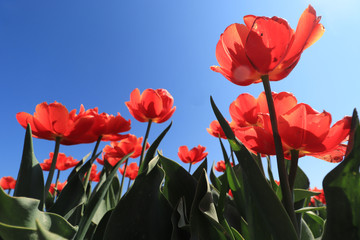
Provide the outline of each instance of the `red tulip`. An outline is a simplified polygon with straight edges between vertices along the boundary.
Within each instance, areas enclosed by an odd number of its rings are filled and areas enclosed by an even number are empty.
[[[155,90],[151,89],[147,89],[140,95],[139,89],[134,89],[130,96],[130,101],[125,103],[129,110],[132,116],[136,119],[141,122],[149,122],[150,119],[152,122],[161,123],[167,121],[173,114],[176,108],[177,107],[173,107],[173,98],[167,90],[163,89],[157,89]]]
[[[77,159],[73,159],[73,157],[69,156],[68,157],[63,153],[59,153],[58,156],[56,163],[56,167],[55,168],[62,171],[65,170],[66,170],[75,166],[80,162],[75,160]],[[51,166],[52,161],[54,154],[52,151],[49,155],[49,159],[45,159],[43,163],[40,163],[41,168],[45,171],[49,171]]]
[[[206,147],[199,145],[198,146],[193,148],[189,151],[187,146],[180,146],[178,150],[178,155],[181,161],[185,163],[195,164],[195,163],[199,162],[205,158],[208,154],[206,151],[205,153]]]
[[[92,109],[85,110],[83,105],[81,105],[80,111],[76,118],[80,118],[85,116],[89,116],[94,118],[94,123],[90,129],[83,136],[79,136],[87,139],[91,138],[96,139],[100,136],[102,136],[102,141],[118,141],[126,137],[128,135],[122,135],[118,133],[129,131],[131,128],[131,120],[126,121],[119,113],[115,116],[104,113],[98,114],[98,108],[96,107]]]
[[[133,180],[137,177],[139,168],[137,164],[138,163],[132,162],[134,163],[130,163],[126,168],[125,177],[127,177],[131,179],[129,180]],[[123,167],[119,168],[120,173],[123,175],[124,174],[125,164]]]
[[[94,182],[98,182],[100,181],[100,177],[101,171],[97,172],[97,165],[93,164],[92,163],[92,167],[90,173],[89,180]]]
[[[214,168],[215,168],[216,171],[221,172],[225,172],[226,168],[226,166],[225,161],[221,160],[222,161],[218,161]],[[231,163],[231,166],[233,166],[233,163]]]
[[[94,122],[94,118],[90,116],[77,117],[75,109],[69,112],[65,106],[55,101],[54,103],[47,104],[46,102],[36,105],[36,111],[33,115],[23,112],[18,113],[16,117],[21,126],[25,128],[30,124],[33,136],[39,138],[50,140],[54,140],[57,138],[61,138],[60,143],[66,145],[70,145],[84,143],[90,143],[95,141],[98,139],[90,138],[83,138],[82,136],[90,129]]]
[[[67,183],[67,181],[66,181],[63,183],[62,183],[58,181],[56,188],[57,189],[57,193],[60,193],[63,189]],[[55,183],[52,183],[50,186],[49,192],[50,192],[53,196],[55,192]]]
[[[257,99],[251,95],[247,93],[242,94],[238,96],[236,100],[231,103],[229,110],[231,117],[233,119],[234,125],[233,123],[234,128],[252,126],[264,126],[264,117],[258,114],[267,114],[269,113],[266,99],[265,92],[259,94]],[[286,112],[292,108],[297,104],[297,100],[293,94],[286,92],[276,93],[272,92],[272,96],[277,114],[280,115]]]
[[[286,20],[276,17],[269,18],[250,15],[244,17],[245,25],[236,23],[227,27],[216,46],[216,57],[220,66],[211,66],[212,70],[220,73],[229,80],[235,84],[244,86],[260,82],[261,75],[269,75],[269,79],[273,81],[281,80],[287,76],[297,64],[303,51],[314,43],[321,37],[324,32],[324,27],[319,22],[321,18],[316,16],[316,12],[310,4],[300,17],[296,31],[291,28]]]
[[[299,157],[307,155],[313,156],[322,159],[333,162],[337,162],[342,160],[343,156],[339,157],[339,153],[341,153],[344,147],[342,144],[347,138],[350,130],[351,121],[351,117],[345,117],[341,120],[337,122],[331,127],[331,115],[325,111],[321,113],[317,112],[308,105],[303,103],[296,104],[296,99],[292,94],[283,92],[278,94],[273,95],[276,110],[278,113],[278,122],[279,132],[282,142],[285,157],[290,159],[290,150],[299,150]],[[260,124],[244,127],[239,127],[236,131],[236,135],[244,144],[248,148],[258,153],[270,155],[275,155],[275,150],[270,122],[269,113],[259,112],[258,116]],[[331,157],[332,152],[337,154]]]
[[[138,138],[134,135],[130,134],[126,138],[118,142],[110,142],[111,146],[107,145],[103,150],[104,154],[104,159],[105,159],[113,166],[119,161],[126,155],[132,152],[134,153],[129,157],[134,158],[136,158],[140,156],[142,149],[142,142],[143,138],[142,137]],[[148,142],[147,145],[146,150],[150,146]]]
[[[5,176],[7,177],[2,177],[0,180],[0,187],[4,189],[3,190],[11,189],[15,189],[16,181],[13,177],[9,176]]]
[[[324,193],[323,189],[319,189],[315,187],[313,189],[309,189],[309,190],[314,192],[318,192],[321,194],[311,197],[311,203],[314,207],[315,205],[315,199],[316,199],[322,203],[322,204],[326,204],[325,194]]]

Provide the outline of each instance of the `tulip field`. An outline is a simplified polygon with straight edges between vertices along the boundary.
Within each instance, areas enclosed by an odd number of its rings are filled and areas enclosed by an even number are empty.
[[[333,121],[331,113],[325,111],[319,112],[308,104],[300,102],[294,94],[284,89],[280,92],[271,91],[271,83],[285,79],[298,64],[304,51],[309,52],[317,46],[311,46],[323,36],[325,29],[315,9],[310,4],[302,13],[295,29],[284,18],[247,15],[243,17],[243,23],[233,23],[223,30],[214,49],[217,65],[209,66],[212,73],[233,84],[242,87],[254,85],[263,91],[257,96],[242,92],[229,105],[228,111],[217,106],[216,100],[210,97],[211,114],[215,116],[207,129],[209,137],[218,141],[218,149],[224,158],[212,164],[208,159],[209,152],[216,151],[199,144],[194,146],[186,145],[176,146],[178,159],[171,159],[162,147],[172,129],[172,118],[177,109],[173,95],[166,89],[136,88],[128,95],[125,104],[133,119],[127,119],[119,113],[114,115],[99,111],[98,107],[86,109],[81,103],[78,109],[69,109],[58,101],[36,103],[32,114],[20,109],[16,116],[16,120],[24,130],[24,145],[17,176],[0,176],[0,240],[32,239],[47,240],[57,239],[90,240],[110,239],[139,240],[342,240],[360,240],[360,124],[356,108],[351,116],[343,116],[339,121]],[[322,187],[310,187],[309,175],[298,165],[300,158],[310,155],[316,161],[326,161],[338,164],[324,177]],[[47,159],[38,162],[33,142],[34,138],[53,142],[54,146]],[[93,143],[95,147],[81,159],[76,159],[63,150],[66,146]],[[143,122],[147,126],[143,136],[136,136],[131,132],[132,126]],[[162,132],[155,137],[151,129],[156,124],[162,124]],[[271,166],[270,156],[276,160],[276,174]],[[66,170],[70,172],[64,181],[59,180]],[[155,140],[150,143],[149,136],[153,136]],[[224,112],[232,118],[226,120]],[[104,148],[99,147],[101,143],[107,143]]]

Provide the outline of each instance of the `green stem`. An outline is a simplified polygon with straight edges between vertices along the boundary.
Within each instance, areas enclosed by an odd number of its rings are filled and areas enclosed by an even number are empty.
[[[102,138],[102,134],[101,136],[99,136],[95,145],[91,158],[92,160],[96,155],[96,153],[97,151]],[[85,191],[86,191],[88,184],[92,168],[92,165],[87,172],[84,180],[84,185]]]
[[[129,178],[127,189],[127,192],[129,190],[130,186],[132,180]]]
[[[189,163],[189,167],[188,172],[190,173],[192,165],[192,163]]]
[[[296,175],[297,170],[298,166],[299,152],[298,150],[291,150],[291,161],[289,177],[289,184],[291,192],[293,191]]]
[[[60,137],[56,137],[55,148],[53,157],[51,165],[48,176],[46,182],[44,190],[44,195],[43,199],[45,203],[46,199],[46,198],[48,194],[53,177],[56,166],[56,163],[59,151],[61,138]]]
[[[10,195],[11,191],[11,189],[8,189],[8,195]]]
[[[125,161],[124,171],[122,175],[122,178],[120,188],[119,201],[120,201],[122,193],[123,186],[126,172],[128,163],[128,160]]]
[[[60,175],[60,171],[61,170],[57,169],[57,173],[56,180],[54,188],[55,192],[54,190],[54,198],[56,198],[57,192],[57,187]]]
[[[279,133],[277,124],[277,120],[272,94],[268,75],[261,76],[266,96],[270,117],[272,128],[276,152],[277,162],[280,184],[282,192],[283,200],[283,204],[290,218],[297,233],[299,234],[294,209],[293,202],[288,179],[288,175],[285,166],[285,162],[281,139]]]
[[[146,151],[147,140],[149,135],[150,129],[152,122],[151,118],[148,122],[148,124],[145,135],[143,142],[142,150],[139,162],[139,168],[141,168],[141,165],[143,161],[145,151]]]
[[[95,157],[93,156],[95,156],[98,149],[100,143],[102,139],[102,135],[100,135],[97,140],[95,147],[92,154],[91,159]]]

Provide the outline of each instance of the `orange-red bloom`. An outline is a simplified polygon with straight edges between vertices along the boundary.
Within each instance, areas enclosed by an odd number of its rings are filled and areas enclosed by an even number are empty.
[[[315,199],[316,199],[322,203],[322,204],[326,204],[325,194],[324,193],[323,189],[319,189],[315,187],[313,189],[309,189],[309,190],[314,192],[318,192],[321,194],[311,197],[311,203],[314,207],[315,205]]]
[[[216,165],[214,167],[216,171],[221,172],[225,172],[226,168],[226,166],[225,161],[221,160],[222,161],[218,161]],[[231,166],[233,166],[233,163],[231,163]]]
[[[102,141],[118,141],[126,137],[126,135],[122,135],[118,133],[129,131],[131,128],[131,120],[125,120],[118,112],[116,116],[105,113],[98,114],[98,108],[96,107],[92,109],[85,110],[83,105],[81,105],[79,114],[78,113],[77,118],[80,118],[86,116],[94,118],[94,122],[91,128],[81,137],[85,139],[98,139],[99,136],[102,136]]]
[[[278,94],[273,93],[274,104],[276,109],[279,132],[282,142],[285,157],[290,159],[290,150],[299,150],[299,157],[308,155],[332,162],[337,162],[341,161],[344,155],[346,146],[341,143],[347,140],[351,123],[351,117],[345,117],[341,120],[337,122],[331,127],[331,115],[325,111],[321,113],[317,112],[308,105],[303,103],[298,104],[296,98],[290,93],[283,92]],[[274,155],[275,151],[270,120],[268,112],[264,110],[263,112],[257,112],[258,119],[248,126],[240,125],[235,134],[249,149],[258,153],[270,155]],[[257,109],[256,104],[252,104],[253,108],[249,107],[245,112],[237,111],[239,122],[245,122],[251,123],[251,120],[255,119]],[[249,99],[249,95],[243,94],[238,97],[237,101],[242,98]],[[231,112],[232,118],[236,119],[235,114]],[[230,112],[235,111],[234,108],[230,108]],[[259,96],[258,101],[262,98]],[[240,120],[245,119],[245,121]]]
[[[4,189],[4,190],[11,189],[15,189],[16,181],[13,177],[9,176],[5,176],[7,177],[2,177],[0,180],[0,187]]]
[[[58,181],[56,188],[57,190],[58,195],[63,189],[67,183],[67,181],[66,181],[63,183],[62,183]],[[50,186],[49,192],[53,195],[54,195],[55,191],[55,183],[52,183]]]
[[[211,122],[209,128],[206,129],[209,134],[217,138],[219,137],[225,139],[226,139],[226,136],[219,123],[217,120],[215,120]],[[234,123],[232,122],[230,123],[228,122],[233,131],[234,131],[233,126],[234,128]]]
[[[100,181],[100,177],[101,171],[97,172],[97,166],[96,164],[92,164],[92,167],[90,173],[89,180],[94,182],[98,182]]]
[[[77,117],[75,109],[69,112],[65,106],[55,101],[56,102],[48,104],[45,102],[37,105],[34,115],[23,112],[18,113],[16,117],[21,126],[25,128],[30,124],[33,136],[39,138],[50,140],[54,140],[57,138],[61,138],[60,143],[66,145],[70,145],[84,143],[90,143],[95,141],[98,139],[90,138],[86,138],[82,137],[94,123],[94,118],[90,116]]]
[[[126,138],[118,142],[110,142],[111,146],[107,145],[105,147],[103,150],[104,154],[104,159],[105,159],[113,166],[119,161],[126,155],[132,152],[134,153],[129,157],[134,158],[136,158],[140,156],[142,149],[142,143],[143,137],[138,138],[134,135],[130,134]],[[148,142],[146,148],[146,150],[150,146]]]
[[[244,21],[245,25],[236,23],[227,27],[216,46],[216,57],[220,66],[211,66],[212,70],[220,73],[229,80],[235,84],[244,86],[260,82],[261,75],[269,75],[269,79],[273,81],[281,80],[287,76],[297,64],[303,51],[314,43],[321,37],[324,32],[324,26],[319,23],[320,17],[316,17],[316,10],[310,5],[302,14],[299,20],[296,31],[291,28],[286,20],[276,17],[269,18],[250,15],[244,16]]]
[[[167,90],[163,89],[155,89],[157,90],[150,89],[146,89],[140,96],[140,92],[137,88],[133,90],[130,96],[130,101],[125,103],[129,110],[132,116],[136,119],[141,122],[148,122],[150,119],[152,122],[161,123],[167,121],[173,114],[176,108],[173,104],[174,101],[173,98]]]
[[[75,166],[79,163],[79,161],[75,161],[77,160],[70,156],[67,157],[64,153],[59,153],[58,156],[56,163],[56,167],[55,168],[62,171],[65,170],[66,170]],[[52,151],[49,155],[49,159],[45,159],[43,163],[40,163],[41,168],[45,171],[49,171],[51,166],[52,161],[54,154]]]
[[[182,162],[187,163],[194,164],[204,159],[208,154],[206,151],[205,153],[206,147],[199,145],[198,146],[193,148],[189,151],[187,146],[180,146],[178,150],[178,155],[180,159]]]
[[[139,168],[137,164],[138,163],[132,162],[134,163],[130,163],[126,168],[125,177],[127,177],[131,179],[129,180],[133,180],[137,177]],[[122,175],[124,174],[125,165],[120,168],[119,169],[119,170]]]

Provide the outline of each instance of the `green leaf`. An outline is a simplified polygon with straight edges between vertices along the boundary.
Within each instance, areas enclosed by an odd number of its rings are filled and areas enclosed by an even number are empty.
[[[311,230],[304,220],[302,218],[301,223],[301,238],[299,239],[304,240],[313,240],[315,239],[313,234]]]
[[[351,151],[339,165],[326,175],[323,181],[323,187],[326,199],[327,211],[327,219],[325,227],[325,231],[323,237],[324,240],[340,239],[346,239],[350,240],[355,239],[360,239],[360,175],[359,171],[360,163],[360,129],[356,111],[355,110],[353,117],[354,134],[351,131],[349,145],[353,147]]]
[[[294,202],[298,202],[299,201],[307,198],[313,196],[319,195],[321,193],[302,189],[294,189]]]
[[[185,240],[190,239],[190,229],[187,215],[186,210],[186,206],[184,198],[181,198],[179,202],[175,208],[174,208],[172,216],[171,215],[172,229],[171,240]]]
[[[132,153],[130,153],[125,156],[114,166],[106,180],[100,188],[89,200],[86,206],[85,210],[84,215],[81,219],[79,224],[79,228],[77,233],[74,239],[77,240],[84,239],[84,235],[85,236],[87,231],[91,224],[93,218],[101,202],[109,188],[117,172],[120,165],[127,160]],[[79,172],[83,171],[82,170],[81,168]],[[97,157],[96,155],[95,158]],[[90,159],[89,162],[91,161]]]
[[[56,239],[57,240],[66,240],[66,238],[64,238],[47,230],[37,221],[36,222],[37,232],[39,239],[40,240],[52,240]]]
[[[121,199],[119,203],[113,211],[108,222],[105,232],[104,239],[117,239],[121,236],[122,239],[132,240],[145,239],[150,240],[171,239],[172,227],[171,221],[172,209],[160,190],[164,177],[164,172],[157,164],[148,172],[143,172],[142,174],[138,175],[132,187]]]
[[[206,160],[202,161],[202,162],[194,172],[192,175],[192,176],[197,180],[197,182],[202,174],[204,168],[206,172],[207,170],[207,158],[204,159]]]
[[[251,202],[253,209],[249,209],[254,214],[259,213],[262,217],[262,221],[258,221],[257,224],[264,224],[260,228],[267,229],[272,234],[274,239],[281,240],[298,239],[296,232],[289,217],[280,201],[263,175],[257,164],[248,151],[236,138],[227,122],[222,115],[211,98],[211,104],[215,114],[230,143],[235,146],[234,150],[240,165],[243,170],[244,183],[248,206]],[[249,223],[249,228],[255,227],[259,228],[258,226],[250,226],[250,220]],[[247,215],[247,219],[257,215],[249,216]]]
[[[190,217],[191,239],[208,240],[224,240],[229,239],[224,235],[225,230],[220,224],[217,217],[216,211],[207,177],[205,170],[199,179],[193,203],[191,209]]]
[[[320,207],[306,207],[299,209],[298,209],[294,212],[298,213],[302,213],[315,210],[322,210],[327,208],[324,206]]]
[[[210,178],[211,182],[215,188],[216,188],[219,192],[221,188],[221,184],[222,184],[218,177],[216,177],[214,170],[214,162],[213,164],[210,171]]]
[[[172,121],[167,128],[163,131],[151,145],[147,151],[145,156],[144,160],[139,168],[138,175],[139,175],[146,170],[145,169],[148,167],[149,162],[154,158],[155,154],[156,151],[160,143],[164,137],[171,127],[172,125]]]
[[[110,211],[106,212],[102,218],[97,226],[94,234],[91,239],[95,240],[99,239],[103,239],[104,233],[105,235],[105,230],[109,220],[112,212],[114,210],[108,210]]]
[[[38,161],[35,156],[33,148],[32,134],[30,124],[28,124],[26,131],[23,152],[20,168],[18,174],[16,186],[14,192],[14,196],[20,196],[32,198],[40,200],[39,209],[43,208],[44,185],[43,172]]]
[[[65,219],[58,215],[51,213],[46,213],[38,210],[38,208],[40,201],[36,199],[21,197],[9,197],[0,187],[0,236],[4,239],[39,239],[37,223],[41,224],[42,230],[55,234],[67,239],[71,239],[76,232],[75,228],[68,223]]]
[[[172,207],[174,208],[179,204],[180,199],[184,198],[185,204],[188,208],[186,212],[189,217],[190,212],[190,208],[192,204],[196,189],[197,184],[195,179],[180,165],[176,162],[169,159],[159,154],[159,160],[165,172],[165,183],[163,189],[163,194],[168,200]]]

